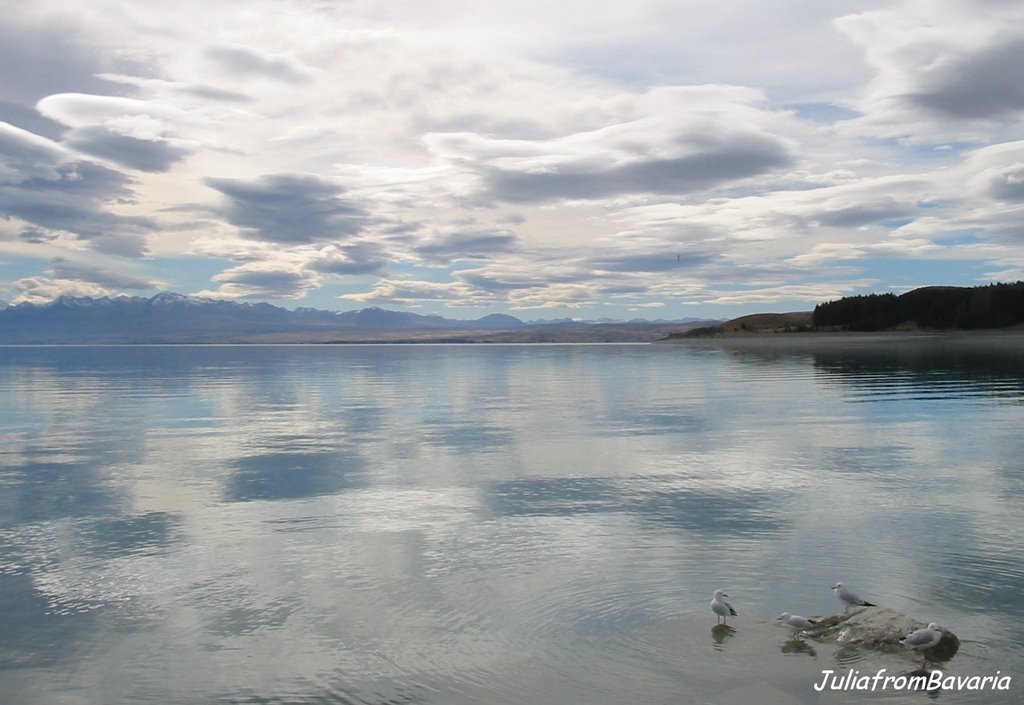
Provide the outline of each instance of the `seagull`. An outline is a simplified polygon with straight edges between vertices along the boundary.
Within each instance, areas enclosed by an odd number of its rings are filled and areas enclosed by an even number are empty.
[[[868,602],[864,600],[857,595],[845,588],[842,583],[836,583],[832,588],[836,596],[845,606],[844,612],[848,610],[850,606],[878,606],[873,603]]]
[[[710,604],[711,610],[720,618],[724,618],[727,624],[727,616],[736,616],[737,613],[729,602],[721,599],[728,596],[721,590],[716,590],[713,598]]]
[[[788,612],[784,612],[777,618],[783,625],[793,629],[794,633],[798,633],[809,628],[817,623],[817,621],[797,615],[792,615]]]
[[[918,629],[904,638],[899,640],[899,643],[905,647],[913,650],[922,652],[936,645],[941,641],[943,634],[942,628],[932,621],[926,628]],[[927,655],[924,653],[924,667],[927,668]]]

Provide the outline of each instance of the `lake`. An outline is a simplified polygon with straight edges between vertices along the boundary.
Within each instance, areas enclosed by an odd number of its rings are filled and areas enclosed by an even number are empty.
[[[837,651],[834,644],[795,640],[773,620],[783,611],[818,616],[842,611],[830,588],[839,580],[872,601],[956,632],[963,644],[945,673],[1012,676],[1009,692],[941,692],[942,702],[1019,703],[1024,673],[1024,352],[950,350],[914,343],[886,348],[770,350],[677,345],[0,347],[0,700],[8,705],[273,703],[464,704],[783,703],[924,702],[925,693],[815,692],[824,670],[905,673],[921,661],[910,654]],[[717,630],[708,604],[715,589],[725,589],[739,613],[728,631]]]

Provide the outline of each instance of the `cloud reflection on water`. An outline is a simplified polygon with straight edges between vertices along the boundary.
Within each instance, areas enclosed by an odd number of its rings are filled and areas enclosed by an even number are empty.
[[[226,483],[224,495],[226,501],[289,500],[328,494],[335,494],[367,485],[368,480],[365,476],[366,461],[354,452],[335,452],[331,453],[272,453],[238,458],[232,461],[233,470]]]
[[[688,489],[656,484],[658,479],[646,478],[639,491],[631,487],[629,482],[601,478],[569,477],[565,478],[534,478],[491,483],[485,494],[487,505],[499,516],[569,516],[596,513],[626,513],[652,522],[662,527],[687,531],[701,536],[732,535],[763,535],[783,531],[792,523],[776,509],[782,505],[784,494],[758,489]]]
[[[719,580],[741,596],[744,620],[778,614],[781,598],[822,610],[833,606],[828,584],[854,573],[897,608],[955,618],[962,634],[991,640],[991,649],[1015,664],[1020,606],[1011,596],[1024,585],[1012,554],[1024,539],[1019,501],[1021,381],[1008,372],[942,400],[923,395],[929,375],[899,376],[909,395],[870,395],[904,368],[871,371],[803,357],[763,359],[650,347],[583,346],[581,347],[185,349],[74,356],[63,350],[0,353],[0,378],[18,382],[0,391],[5,446],[0,454],[0,623],[6,635],[0,657],[32,705],[60,696],[68,682],[39,679],[33,668],[62,663],[82,679],[74,684],[100,701],[171,699],[182,702],[370,702],[403,696],[435,703],[460,692],[499,701],[512,694],[577,696],[582,682],[607,684],[611,698],[624,681],[670,682],[682,669],[638,653],[637,629],[679,614],[710,618],[705,593]],[[942,533],[898,512],[913,501],[956,531]],[[975,610],[979,593],[997,601],[999,615]],[[76,389],[74,404],[65,407],[60,388]],[[95,408],[117,408],[119,415],[88,413]],[[742,647],[742,630],[727,645]]]

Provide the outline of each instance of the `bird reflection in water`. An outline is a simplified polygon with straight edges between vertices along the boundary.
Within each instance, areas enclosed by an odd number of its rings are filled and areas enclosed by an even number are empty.
[[[812,645],[795,635],[781,645],[780,650],[785,654],[804,654],[812,657],[816,657],[816,652]]]
[[[716,648],[720,648],[724,643],[728,639],[735,635],[736,631],[732,626],[725,624],[717,624],[711,628],[711,634]]]

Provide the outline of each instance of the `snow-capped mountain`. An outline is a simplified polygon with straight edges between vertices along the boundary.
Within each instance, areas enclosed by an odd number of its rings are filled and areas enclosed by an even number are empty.
[[[235,302],[164,292],[151,297],[123,296],[99,298],[64,296],[43,304],[22,303],[0,308],[0,344],[187,343],[286,342],[418,342],[439,341],[462,342],[528,342],[653,340],[679,330],[670,323],[561,321],[548,321],[528,324],[511,315],[493,313],[471,321],[383,309],[375,307],[339,312],[304,307],[291,310],[265,303]]]
[[[460,320],[373,308],[342,312],[303,308],[291,310],[269,304],[227,301],[163,292],[149,298],[124,296],[99,298],[64,296],[43,304],[22,303],[0,310],[0,343],[133,342],[185,342],[232,341],[277,334],[282,336],[365,330],[477,330],[512,329],[525,325],[513,316],[494,314],[475,320]]]

